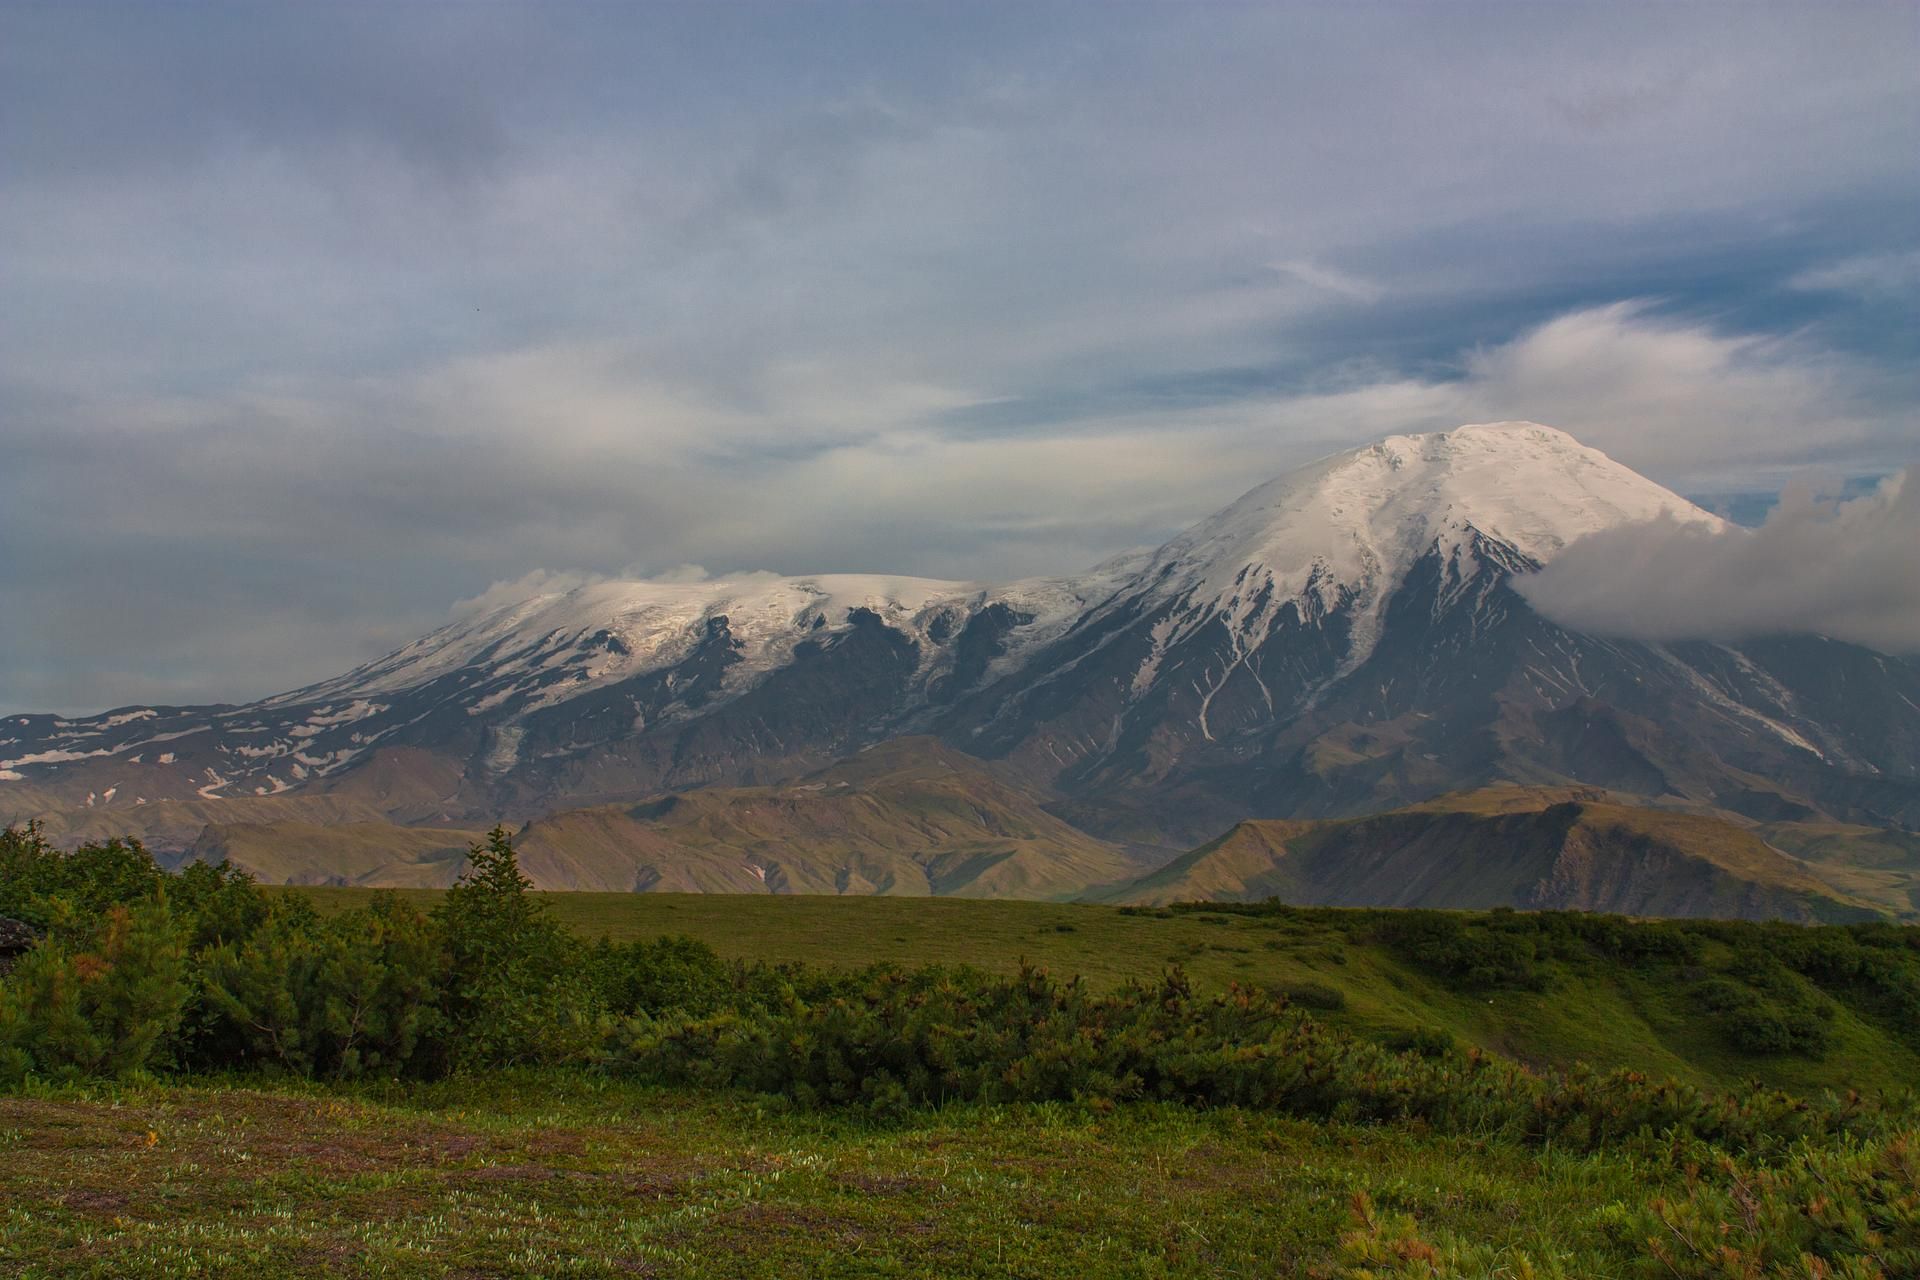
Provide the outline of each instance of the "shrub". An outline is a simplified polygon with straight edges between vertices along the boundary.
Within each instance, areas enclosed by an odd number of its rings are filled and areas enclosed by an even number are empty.
[[[439,1030],[440,947],[425,918],[394,896],[382,894],[367,908],[320,923],[302,900],[284,900],[245,942],[217,944],[204,960],[204,995],[214,1019],[203,1044],[203,1057],[211,1064],[229,1067],[254,1062],[301,1075],[349,1078],[369,1074],[396,1075],[408,1067],[421,1043]]]
[[[1752,1277],[1765,1280],[1827,1276],[1849,1280],[1889,1280],[1920,1275],[1920,1148],[1909,1134],[1883,1140],[1800,1148],[1776,1168],[1754,1167],[1721,1154],[1703,1171],[1693,1169],[1680,1196],[1656,1199],[1634,1216],[1626,1233],[1643,1251],[1642,1274],[1681,1280],[1720,1280],[1724,1277]]]
[[[470,846],[468,868],[431,915],[444,939],[447,963],[442,1009],[447,1019],[449,1067],[476,1067],[558,1062],[582,1058],[592,1050],[598,1028],[581,944],[555,921],[547,904],[530,896],[531,883],[521,872],[507,831],[495,826],[484,843]]]
[[[1525,1254],[1512,1255],[1486,1244],[1464,1242],[1447,1235],[1424,1236],[1410,1215],[1381,1213],[1365,1191],[1354,1192],[1349,1203],[1350,1228],[1340,1239],[1337,1276],[1342,1280],[1478,1280],[1499,1275],[1517,1280],[1567,1280],[1568,1272],[1554,1259],[1537,1262]]]
[[[11,916],[63,936],[86,937],[110,907],[152,900],[167,878],[138,840],[111,839],[103,843],[88,843],[69,853],[55,849],[44,839],[38,823],[29,823],[25,828],[9,827],[0,833],[0,915]]]
[[[1455,989],[1472,990],[1506,987],[1540,990],[1546,986],[1546,974],[1539,968],[1533,921],[1512,915],[1471,923],[1452,913],[1425,910],[1400,913],[1383,919],[1379,936],[1404,960],[1439,977]]]
[[[617,945],[603,939],[593,950],[588,966],[600,1006],[617,1016],[658,1015],[675,1009],[698,1017],[713,1013],[741,995],[733,968],[720,959],[706,944],[683,935]]]
[[[1282,985],[1274,988],[1275,993],[1285,998],[1289,1003],[1306,1009],[1329,1012],[1344,1011],[1347,1007],[1347,1000],[1343,992],[1336,988],[1320,983],[1302,982]]]
[[[1458,1048],[1455,1036],[1446,1029],[1428,1026],[1415,1026],[1398,1031],[1388,1036],[1385,1041],[1386,1046],[1398,1052],[1409,1053],[1425,1058],[1442,1058],[1454,1052]]]
[[[229,865],[194,862],[181,869],[166,885],[168,905],[184,926],[188,945],[198,951],[221,943],[242,942],[269,917],[269,899],[260,891],[250,875]]]
[[[159,1064],[180,1023],[191,989],[186,976],[185,947],[162,902],[156,901],[133,907],[111,906],[86,941],[47,941],[29,952],[0,988],[0,1080],[16,1081],[27,1074],[116,1077]]]
[[[1743,1052],[1758,1055],[1796,1054],[1818,1058],[1829,1045],[1834,1008],[1805,981],[1771,957],[1750,951],[1739,956],[1729,974],[1705,979],[1694,986],[1693,997],[1702,1009],[1712,1014],[1721,1034]]]

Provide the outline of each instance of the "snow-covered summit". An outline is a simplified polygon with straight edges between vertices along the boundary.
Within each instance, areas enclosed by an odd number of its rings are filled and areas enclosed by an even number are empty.
[[[1606,528],[1664,517],[1718,526],[1720,519],[1557,429],[1528,421],[1468,425],[1444,432],[1396,436],[1319,460],[1257,487],[1162,547],[1142,575],[1142,587],[1161,598],[1183,597],[1194,621],[1225,614],[1233,631],[1271,627],[1284,601],[1300,601],[1302,614],[1351,609],[1355,624],[1353,662],[1364,658],[1384,604],[1415,563],[1434,550],[1462,577],[1467,577],[1476,537],[1506,546],[1536,564],[1544,564],[1574,539]]]
[[[1381,609],[1413,563],[1436,548],[1465,577],[1476,534],[1542,565],[1573,539],[1606,527],[1664,516],[1718,524],[1717,518],[1558,430],[1532,422],[1467,425],[1447,432],[1398,436],[1325,458],[1260,486],[1149,555],[1123,556],[1075,577],[1027,580],[998,586],[900,576],[735,574],[702,580],[604,580],[562,591],[542,590],[453,622],[388,656],[336,679],[274,699],[284,703],[391,695],[459,671],[486,668],[495,697],[526,691],[536,707],[688,659],[722,618],[737,658],[726,679],[736,689],[789,662],[798,643],[842,631],[861,610],[916,642],[930,664],[972,613],[999,603],[1021,617],[994,668],[1003,673],[1103,602],[1149,597],[1183,600],[1181,631],[1224,613],[1232,631],[1250,638],[1273,627],[1285,601],[1299,601],[1303,617],[1348,608],[1354,622],[1354,662],[1364,657]]]
[[[997,603],[1021,619],[1007,638],[1009,650],[1022,652],[1058,633],[1121,585],[1140,562],[1139,555],[1119,558],[1075,577],[1028,579],[1000,586],[892,575],[783,576],[759,571],[698,580],[648,579],[601,580],[563,590],[541,590],[456,620],[395,652],[334,679],[271,699],[271,703],[296,704],[397,694],[458,673],[486,670],[490,700],[480,711],[522,692],[533,696],[520,710],[535,709],[638,674],[666,669],[686,661],[721,623],[734,656],[726,680],[735,691],[791,661],[800,642],[830,638],[848,629],[862,612],[915,641],[930,665],[973,613]]]
[[[892,627],[911,633],[923,630],[925,618],[941,604],[960,601],[980,590],[966,583],[883,575],[826,575],[788,578],[769,573],[747,573],[694,581],[639,579],[597,581],[562,591],[543,590],[450,623],[395,652],[333,680],[282,696],[284,702],[403,691],[466,668],[485,666],[498,676],[528,675],[562,662],[585,668],[565,689],[569,694],[638,672],[668,667],[688,657],[715,620],[724,618],[748,673],[782,665],[798,642],[817,631],[844,627],[852,610],[868,610]]]

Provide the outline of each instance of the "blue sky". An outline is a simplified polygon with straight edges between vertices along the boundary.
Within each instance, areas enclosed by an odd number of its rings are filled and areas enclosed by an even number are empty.
[[[1383,434],[1514,416],[1551,422],[1687,493],[1768,491],[1808,469],[1839,478],[1892,472],[1920,455],[1920,71],[1920,9],[1913,5],[833,5],[11,5],[0,17],[0,596],[0,708],[77,710],[137,701],[241,700],[331,674],[413,638],[462,598],[535,571],[866,570],[988,578],[1072,570],[1165,535],[1290,465]]]

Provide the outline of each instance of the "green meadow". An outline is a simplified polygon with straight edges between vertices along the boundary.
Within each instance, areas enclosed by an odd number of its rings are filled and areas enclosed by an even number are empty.
[[[1367,1195],[1380,1219],[1411,1217],[1425,1238],[1472,1240],[1488,1276],[1520,1257],[1555,1260],[1579,1276],[1625,1275],[1637,1251],[1615,1205],[1643,1197],[1647,1168],[1633,1157],[1561,1158],[1496,1142],[1185,1107],[955,1106],[884,1125],[840,1113],[790,1113],[749,1101],[539,1073],[379,1090],[225,1085],[74,1089],[0,1100],[0,1272],[17,1277],[539,1276],[888,1277],[1309,1277],[1356,1273],[1370,1249],[1354,1197]]]

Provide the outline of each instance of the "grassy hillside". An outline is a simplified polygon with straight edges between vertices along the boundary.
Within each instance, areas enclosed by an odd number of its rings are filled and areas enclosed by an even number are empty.
[[[168,877],[134,848],[56,852],[29,832],[0,836],[0,909],[47,931],[0,984],[0,1155],[0,1274],[57,1275],[1276,1275],[1348,1280],[1449,1276],[1896,1277],[1920,1267],[1920,1136],[1907,1084],[1920,1066],[1920,931],[1885,924],[1816,927],[1548,913],[1330,910],[1261,903],[1152,908],[808,896],[528,895],[505,840],[491,837],[456,890],[379,894],[339,887],[262,889],[203,864]],[[886,949],[991,967],[855,968]],[[1630,1063],[1648,1071],[1532,1070],[1462,1039],[1540,1063]],[[549,915],[561,912],[636,940],[586,944]],[[1020,962],[1050,957],[1107,977],[1063,982]],[[717,946],[779,963],[734,964],[687,937],[703,930]]]
[[[1048,814],[1031,795],[1003,780],[980,762],[926,739],[903,739],[883,745],[790,786],[690,791],[643,804],[564,812],[532,823],[516,840],[524,869],[540,887],[697,892],[1067,898],[1138,873],[1120,851]]]
[[[137,838],[159,852],[178,855],[190,850],[210,824],[305,827],[350,824],[389,825],[386,816],[376,807],[361,800],[325,794],[200,800],[168,800],[141,805],[42,811],[38,820],[47,839],[64,849],[112,838]]]
[[[190,858],[213,864],[228,862],[268,884],[346,884],[443,888],[453,883],[464,869],[469,845],[484,837],[484,832],[426,827],[399,827],[379,821],[327,825],[290,821],[252,823],[225,822],[206,825],[190,851]]]
[[[1804,861],[1810,872],[1845,893],[1877,904],[1898,915],[1920,918],[1920,834],[1845,824],[1783,822],[1761,826],[1757,832],[1771,845]]]
[[[792,961],[849,969],[872,965],[965,964],[1012,974],[1025,962],[1105,988],[1182,967],[1201,990],[1224,990],[1232,983],[1286,989],[1309,1001],[1323,1020],[1377,1039],[1396,1039],[1431,1031],[1535,1064],[1618,1066],[1731,1088],[1750,1078],[1801,1091],[1920,1079],[1920,1026],[1853,1001],[1843,987],[1816,996],[1833,1008],[1821,1053],[1753,1053],[1735,1044],[1699,989],[1710,976],[1733,967],[1741,950],[1807,934],[1799,926],[1719,924],[1645,926],[1702,930],[1699,959],[1631,963],[1580,949],[1540,959],[1541,987],[1463,982],[1420,962],[1418,949],[1394,944],[1390,927],[1403,913],[1309,908],[1259,915],[1223,910],[1177,910],[1028,902],[786,896],[561,893],[544,895],[560,920],[582,936],[628,941],[685,934],[728,957],[773,963]],[[325,913],[365,903],[364,889],[301,888]],[[425,908],[439,895],[422,891],[406,895]]]
[[[926,738],[891,741],[788,786],[703,789],[626,804],[561,811],[533,821],[515,837],[525,871],[540,888],[621,892],[818,893],[1066,899],[1135,877],[1141,868],[1118,847],[1091,836],[1047,812],[1035,796],[987,764]],[[367,802],[339,795],[164,804],[59,815],[45,833],[59,845],[132,833],[206,861],[230,860],[267,883],[442,888],[458,876],[461,849],[479,834],[440,826],[405,826],[385,822]]]
[[[1554,788],[1502,787],[1462,794],[1373,817],[1317,823],[1249,821],[1132,884],[1105,894],[1110,900],[1150,904],[1189,900],[1250,901],[1273,896],[1305,904],[1595,910],[1639,915],[1836,920],[1873,918],[1883,909],[1771,845],[1754,831],[1713,816],[1620,804],[1602,792]]]
[[[565,811],[533,821],[516,838],[524,868],[539,888],[583,891],[985,897],[1160,904],[1179,901],[1254,901],[1274,896],[1302,904],[1597,910],[1639,915],[1838,920],[1914,915],[1920,862],[1903,834],[1785,823],[1763,828],[1732,815],[1643,807],[1596,789],[1503,786],[1448,797],[1391,813],[1333,822],[1252,820],[1144,875],[1124,848],[1090,836],[1047,811],[1039,798],[989,765],[922,738],[889,743],[788,786],[696,790],[631,804]],[[358,821],[344,810],[309,820],[223,821],[206,826],[192,852],[203,860],[230,859],[267,882],[412,887],[446,886],[458,873],[460,847],[476,833]]]
[[[1452,795],[1394,812],[1340,821],[1252,820],[1186,853],[1117,844],[1088,835],[1015,773],[923,737],[880,745],[788,785],[705,789],[549,814],[526,825],[516,837],[524,868],[539,888],[583,891],[982,897],[1126,902],[1253,901],[1272,896],[1307,904],[1597,910],[1646,915],[1843,920],[1879,915],[1920,919],[1920,836],[1829,824],[1756,822],[1730,813],[1655,807],[1596,788],[1503,786]],[[434,824],[437,789],[460,785],[414,753],[395,751],[335,792],[63,811],[50,816],[44,834],[64,848],[114,835],[138,835],[157,849],[205,861],[228,860],[267,882],[442,888],[458,875],[461,848],[478,834]],[[408,811],[424,826],[393,823],[395,811]]]

